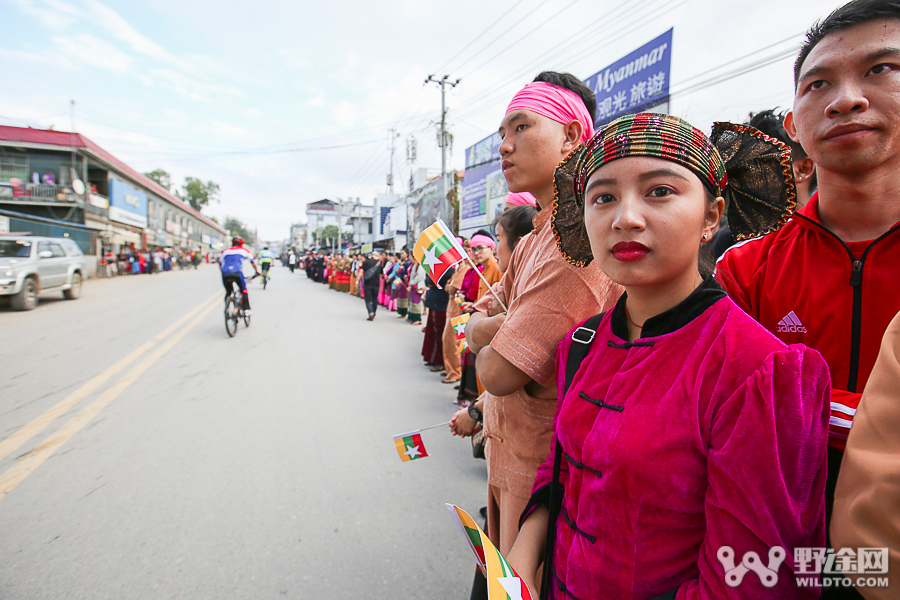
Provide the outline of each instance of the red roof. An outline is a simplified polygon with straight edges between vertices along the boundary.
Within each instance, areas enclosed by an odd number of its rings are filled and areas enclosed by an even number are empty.
[[[89,150],[117,169],[182,209],[191,214],[224,235],[224,228],[179,199],[152,180],[132,168],[81,134],[58,131],[7,126],[0,125],[0,140],[7,141],[65,147],[70,148],[74,146]]]

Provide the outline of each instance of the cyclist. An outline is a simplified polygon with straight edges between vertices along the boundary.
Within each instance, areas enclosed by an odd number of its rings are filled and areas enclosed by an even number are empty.
[[[263,250],[259,252],[258,256],[262,269],[263,275],[264,273],[270,280],[271,276],[268,272],[272,264],[274,255],[269,249],[268,245],[265,245]]]
[[[242,307],[247,315],[251,315],[248,293],[245,280],[242,272],[243,260],[249,260],[257,275],[259,275],[252,253],[243,247],[244,239],[240,236],[234,236],[232,240],[232,247],[223,251],[218,260],[222,276],[223,284],[226,290],[226,302],[235,284],[239,285],[242,292]]]

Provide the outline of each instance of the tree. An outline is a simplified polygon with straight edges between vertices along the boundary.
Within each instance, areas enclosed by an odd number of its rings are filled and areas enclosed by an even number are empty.
[[[182,187],[183,193],[176,191],[176,196],[183,201],[187,202],[196,210],[200,211],[205,206],[212,202],[217,202],[220,189],[219,185],[211,181],[205,183],[198,179],[191,177],[185,177],[185,183]]]
[[[253,233],[245,223],[238,218],[229,216],[225,218],[223,226],[226,230],[230,230],[232,236],[239,235],[244,238],[246,243],[251,246],[255,245],[256,241]]]
[[[150,172],[144,173],[144,175],[155,182],[167,191],[171,191],[171,177],[169,173],[162,169],[157,169]]]
[[[322,229],[318,239],[320,245],[327,245],[329,246],[336,242],[338,235],[338,230],[337,226],[333,225],[328,225]]]

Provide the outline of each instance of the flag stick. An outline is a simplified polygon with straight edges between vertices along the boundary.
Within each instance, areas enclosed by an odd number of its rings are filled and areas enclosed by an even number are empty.
[[[449,420],[448,422],[420,429],[419,431],[423,431],[437,428],[449,425],[450,424]]]
[[[486,284],[487,288],[499,303],[503,309],[504,312],[508,312],[508,308],[506,306],[493,289],[493,287],[487,281],[483,275],[478,269],[477,266],[467,252],[464,256],[467,258],[471,265],[482,281]]]

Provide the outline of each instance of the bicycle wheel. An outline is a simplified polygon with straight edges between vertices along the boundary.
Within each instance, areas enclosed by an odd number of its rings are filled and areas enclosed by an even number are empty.
[[[251,316],[244,311],[242,309],[241,314],[246,327],[249,327],[251,319]]]
[[[264,290],[266,289],[268,278],[267,274],[264,271],[263,278],[263,282],[262,280]]]
[[[238,306],[233,297],[229,297],[226,301],[225,312],[225,326],[229,337],[233,337],[237,331],[238,323]]]

